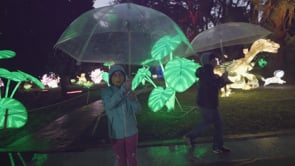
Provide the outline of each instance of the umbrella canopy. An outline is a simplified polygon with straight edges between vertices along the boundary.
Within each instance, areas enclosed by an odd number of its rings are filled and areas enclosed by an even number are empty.
[[[260,38],[262,38],[270,34],[271,34],[271,32],[261,27],[261,26],[249,23],[241,22],[228,22],[230,23],[219,24],[212,28],[202,32],[195,37],[191,42],[192,46],[196,52],[201,52],[211,50],[228,46],[238,45],[243,44],[247,44],[251,43]]]
[[[111,61],[118,64],[134,64],[141,65],[146,59],[150,59],[155,44],[164,37],[168,37],[179,40],[172,53],[182,56],[188,56],[192,54],[193,50],[188,40],[174,21],[164,14],[153,9],[131,3],[123,3],[121,4],[107,6],[90,10],[84,13],[73,21],[63,33],[55,45],[55,48],[59,49],[72,57],[79,62],[103,63]],[[190,47],[191,51],[187,54],[186,50]]]

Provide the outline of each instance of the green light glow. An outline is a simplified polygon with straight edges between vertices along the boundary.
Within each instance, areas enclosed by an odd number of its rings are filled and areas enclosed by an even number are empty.
[[[109,67],[115,64],[114,62],[107,62],[103,63],[103,65]]]
[[[193,85],[197,80],[198,79],[195,75],[195,73],[196,69],[200,67],[200,65],[191,60],[189,60],[185,58],[179,58],[179,57],[172,61],[170,61],[166,64],[164,73],[165,77],[164,77],[166,82],[169,87],[174,89],[177,92],[183,92]]]
[[[169,88],[169,87],[165,89],[162,87],[157,87],[153,89],[149,96],[148,101],[148,105],[150,109],[154,112],[156,112],[163,108],[166,104],[169,99],[174,95],[175,95],[175,91],[171,88]]]
[[[4,128],[5,126],[4,122],[6,122],[6,129],[7,128],[19,128],[25,125],[25,124],[27,120],[27,113],[26,109],[23,104],[19,101],[15,99],[11,98],[1,98],[0,101],[0,129]],[[5,120],[6,118],[6,121]]]
[[[173,55],[174,50],[183,42],[190,45],[186,37],[181,35],[180,30],[180,34],[173,37],[167,36],[167,35],[161,38],[153,45],[151,53],[152,58],[144,61],[144,65],[146,65],[156,61],[160,63],[159,64],[163,72],[165,81],[166,89],[162,87],[158,87],[154,83],[151,78],[151,73],[148,67],[144,67],[138,70],[138,71],[132,82],[132,90],[134,90],[141,84],[145,85],[145,80],[152,84],[154,88],[151,93],[148,100],[148,105],[150,109],[154,112],[161,110],[165,105],[168,112],[174,109],[175,104],[176,96],[175,92],[183,92],[191,86],[199,79],[195,77],[195,71],[200,65],[191,60],[185,58],[181,58]],[[162,62],[166,62],[168,61],[164,69]],[[169,58],[165,57],[169,56]]]
[[[151,75],[151,72],[149,71],[149,67],[145,67],[138,69],[137,73],[133,79],[132,82],[132,90],[135,90],[140,84],[141,83],[143,85],[145,85],[145,82],[148,81],[151,83],[154,82],[150,79]]]
[[[261,58],[262,59],[259,59],[258,63],[259,67],[263,68],[267,65],[267,61],[265,59]]]
[[[106,82],[108,86],[110,85],[109,82],[109,76],[108,72],[103,72],[102,75],[102,79]]]
[[[14,51],[8,50],[0,50],[0,59],[4,59],[13,58],[16,54]]]
[[[198,147],[200,148],[196,148],[194,152],[194,156],[196,156],[198,158],[203,158],[208,151],[208,149],[204,147]]]
[[[175,103],[176,97],[176,95],[175,90],[174,92],[171,96],[169,100],[166,102],[165,106],[167,107],[167,111],[169,112],[173,110],[174,110]]]
[[[170,55],[177,47],[181,42],[180,37],[179,35],[178,35],[174,37],[166,36],[163,37],[156,42],[152,48],[151,54],[153,59],[157,60],[161,60],[162,59],[168,55]]]
[[[19,101],[13,98],[14,95],[22,82],[25,82],[30,81],[36,84],[39,88],[44,89],[45,87],[42,83],[41,81],[31,75],[21,71],[17,71],[11,72],[9,70],[2,68],[0,68],[0,78],[8,79],[7,80],[5,90],[5,95],[4,99],[0,94],[0,129],[5,128],[3,129],[10,128],[19,128],[25,125],[27,121],[27,113],[26,109],[23,104]],[[9,58],[11,58],[15,56],[15,52],[14,51],[6,50],[0,50],[0,59]],[[9,95],[11,83],[12,81],[16,82],[16,83],[13,89]]]

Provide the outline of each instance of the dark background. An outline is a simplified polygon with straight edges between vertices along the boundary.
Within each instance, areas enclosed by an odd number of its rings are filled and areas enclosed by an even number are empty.
[[[0,50],[12,50],[16,52],[16,57],[9,59],[0,59],[0,66],[8,69],[9,70],[22,70],[33,75],[37,75],[56,70],[52,68],[52,63],[58,63],[57,60],[56,55],[59,51],[54,50],[53,46],[67,26],[77,17],[82,13],[92,8],[93,3],[92,0],[2,0],[0,3]]]

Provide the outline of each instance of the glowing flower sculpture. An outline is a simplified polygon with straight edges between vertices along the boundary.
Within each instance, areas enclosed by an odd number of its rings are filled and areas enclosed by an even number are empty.
[[[176,95],[175,97],[176,92],[183,92],[191,86],[197,81],[197,77],[195,77],[195,71],[200,65],[191,60],[177,56],[173,55],[174,50],[176,49],[181,42],[186,41],[182,36],[178,35],[173,37],[165,36],[160,39],[153,45],[151,53],[152,58],[145,61],[143,64],[144,67],[138,70],[133,80],[132,85],[132,90],[134,90],[141,84],[143,85],[147,82],[151,83],[154,88],[149,96],[148,103],[149,108],[153,111],[156,112],[160,110],[166,105],[168,111],[173,110],[175,105]],[[158,62],[164,74],[164,78],[166,87],[158,86],[155,84],[151,78],[151,74],[148,64],[153,62]],[[167,63],[166,66],[164,67],[163,63]]]
[[[43,75],[41,81],[44,85],[49,87],[50,88],[57,88],[59,83],[60,83],[60,77],[54,73],[53,72],[49,72],[51,73],[45,74]]]
[[[2,92],[0,90],[0,129],[13,128],[19,128],[25,125],[27,120],[27,112],[25,106],[19,101],[13,98],[14,95],[17,90],[21,84],[21,83],[25,82],[30,81],[34,83],[43,90],[45,88],[43,84],[36,78],[32,76],[31,75],[21,71],[17,71],[11,72],[6,69],[2,68],[0,68],[0,78],[3,79],[7,79],[6,84],[4,96],[1,96]],[[0,59],[11,58],[15,56],[15,52],[14,51],[6,50],[0,50]],[[15,87],[11,90],[10,91],[10,86],[14,86]]]
[[[103,71],[102,70],[98,68],[98,69],[93,70],[90,75],[91,80],[96,84],[102,83],[101,82],[103,78]]]

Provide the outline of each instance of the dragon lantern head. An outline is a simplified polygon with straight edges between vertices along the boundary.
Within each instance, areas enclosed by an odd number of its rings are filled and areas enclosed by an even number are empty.
[[[279,48],[280,48],[280,45],[277,43],[269,39],[260,39],[256,40],[253,44],[252,43],[251,50],[260,50],[260,52],[266,52],[273,53],[277,53]]]

